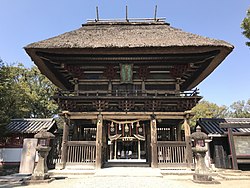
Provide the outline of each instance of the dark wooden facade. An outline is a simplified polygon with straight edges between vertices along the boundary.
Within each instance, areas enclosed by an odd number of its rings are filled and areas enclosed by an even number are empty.
[[[84,163],[99,168],[111,159],[127,158],[126,151],[129,156],[138,159],[144,158],[151,167],[179,165],[191,166],[192,160],[190,140],[190,131],[188,121],[191,116],[190,111],[201,98],[196,90],[191,90],[215,69],[232,49],[231,45],[226,42],[205,38],[178,30],[161,21],[143,22],[103,22],[99,21],[86,23],[82,28],[47,40],[28,45],[25,49],[41,71],[46,76],[61,89],[54,97],[62,109],[61,115],[65,117],[61,162],[63,168],[70,163]],[[90,134],[86,137],[83,133],[92,128],[96,129],[95,137]],[[70,129],[76,133],[70,142],[69,135]],[[70,152],[73,147],[76,154],[72,157]],[[182,123],[185,135],[181,135]],[[78,157],[85,155],[89,157]]]
[[[201,126],[202,130],[211,138],[211,142],[209,144],[210,155],[212,163],[218,168],[226,168],[239,169],[237,168],[244,169],[249,169],[250,159],[250,128],[250,118],[217,118],[219,119],[213,118],[202,118],[197,121],[197,125]]]

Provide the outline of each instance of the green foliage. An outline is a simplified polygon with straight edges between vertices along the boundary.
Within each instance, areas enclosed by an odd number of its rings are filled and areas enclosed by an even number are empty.
[[[229,112],[228,107],[224,106],[218,106],[217,104],[208,102],[208,101],[203,100],[195,106],[192,110],[192,111],[195,115],[191,119],[190,124],[191,126],[195,126],[196,122],[199,118],[223,118],[228,116],[229,114]]]
[[[199,118],[250,118],[250,99],[246,102],[243,100],[235,102],[229,107],[225,106],[219,106],[213,103],[208,102],[203,100],[192,109],[192,113],[196,114],[191,118],[190,123],[191,126],[195,126],[196,122]]]
[[[250,118],[250,99],[246,102],[243,100],[235,102],[230,106],[231,110],[231,112],[230,116],[236,118]]]
[[[15,118],[46,118],[51,117],[58,112],[58,106],[52,101],[50,97],[54,95],[55,87],[45,76],[40,73],[36,66],[29,69],[25,68],[21,63],[16,66],[4,64],[2,60],[0,60],[0,123],[0,128],[4,126],[10,119]]]
[[[241,28],[243,29],[243,35],[249,39],[250,39],[250,7],[247,12],[247,14],[245,18],[243,20],[241,24]],[[249,46],[250,46],[250,42],[246,42],[246,45]]]

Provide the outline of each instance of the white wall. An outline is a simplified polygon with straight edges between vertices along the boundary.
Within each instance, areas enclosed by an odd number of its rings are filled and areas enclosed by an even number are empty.
[[[0,148],[0,162],[5,162],[3,163],[10,162],[20,162],[21,160],[22,148]]]
[[[6,163],[15,162],[21,162],[21,157],[23,148],[0,148],[0,163],[4,163],[8,162]],[[38,162],[38,154],[36,151],[36,155],[35,162]]]

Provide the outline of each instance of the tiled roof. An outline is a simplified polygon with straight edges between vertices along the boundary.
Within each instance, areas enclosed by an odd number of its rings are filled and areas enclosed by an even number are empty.
[[[250,118],[217,118],[219,119],[213,118],[202,118],[197,121],[197,125],[201,126],[202,130],[208,134],[218,134],[222,135],[227,134],[227,129],[225,128],[221,128],[220,125],[224,123],[237,125],[237,127],[241,126],[239,125],[250,124]],[[232,131],[235,132],[245,132],[250,133],[250,128],[233,128]]]
[[[55,123],[56,123],[54,119],[50,118],[48,119],[12,119],[10,123],[6,126],[6,130],[10,133],[37,133],[45,127],[47,129],[45,130],[50,130]]]

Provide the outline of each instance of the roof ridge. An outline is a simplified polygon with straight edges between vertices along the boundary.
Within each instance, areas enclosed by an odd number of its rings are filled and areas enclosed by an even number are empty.
[[[38,121],[51,121],[55,119],[53,118],[18,118],[16,119],[11,119],[11,121],[33,121],[31,120],[35,121],[33,120]]]

